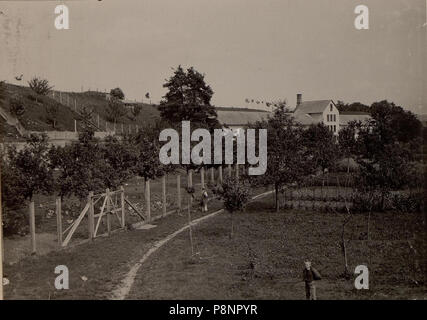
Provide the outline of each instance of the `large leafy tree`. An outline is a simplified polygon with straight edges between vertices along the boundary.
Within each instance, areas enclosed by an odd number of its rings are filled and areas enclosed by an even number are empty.
[[[23,198],[27,200],[32,200],[34,193],[48,193],[52,191],[53,183],[53,176],[49,166],[47,136],[30,135],[27,139],[27,144],[23,149],[18,151],[15,147],[11,147],[7,153],[7,158],[9,169],[14,178],[14,181],[8,181],[15,185],[12,189],[18,190],[18,191]]]
[[[204,76],[192,67],[185,70],[180,66],[173,73],[173,76],[162,86],[168,90],[161,103],[159,108],[161,112],[161,117],[165,120],[175,123],[186,120],[196,123],[207,125],[209,128],[218,125],[216,109],[211,105],[211,100],[213,92],[210,86],[206,84]]]
[[[112,174],[108,169],[104,156],[103,150],[94,135],[93,131],[87,129],[80,133],[78,142],[62,147],[52,147],[49,154],[51,167],[58,170],[59,176],[56,182],[60,196],[67,196],[74,195],[82,201],[85,199],[90,191],[98,192],[104,190],[106,186],[105,180],[107,175]]]
[[[320,168],[323,173],[325,169],[330,169],[335,165],[338,155],[338,146],[336,142],[335,138],[332,132],[323,124],[319,123],[320,124],[311,125],[304,131],[305,143],[311,157],[313,164],[316,168]]]
[[[305,143],[304,129],[286,112],[286,108],[283,103],[275,109],[273,115],[266,120],[255,123],[252,127],[256,129],[267,129],[267,139],[268,143],[267,154],[267,169],[264,175],[250,177],[254,183],[265,185],[274,185],[276,197],[276,211],[280,206],[278,198],[279,192],[287,185],[300,181],[304,176],[309,174],[313,169]]]
[[[138,158],[137,157],[137,150],[133,136],[125,136],[122,140],[118,140],[116,137],[108,136],[103,146],[103,153],[106,164],[106,174],[104,178],[106,186],[110,188],[116,188],[122,184],[133,175]]]
[[[111,97],[116,99],[123,100],[125,96],[122,90],[118,87],[117,88],[111,89],[110,92]]]
[[[121,119],[127,114],[127,111],[125,107],[122,102],[119,99],[113,98],[108,102],[107,109],[107,120],[111,122],[116,123]]]
[[[377,133],[381,138],[384,144],[394,141],[419,144],[422,131],[422,125],[421,123],[412,112],[405,110],[401,107],[396,105],[392,102],[388,102],[386,99],[382,101],[373,103],[371,106],[371,115],[374,120]]]
[[[223,182],[222,187],[219,193],[220,197],[223,201],[225,209],[230,213],[231,217],[231,227],[230,238],[233,238],[234,229],[233,214],[234,212],[243,210],[245,206],[248,202],[250,198],[250,189],[248,183],[244,180],[240,180],[235,177],[229,177]]]
[[[163,176],[168,170],[159,160],[160,145],[158,140],[159,134],[159,129],[156,125],[152,127],[147,127],[143,130],[139,132],[135,139],[137,159],[134,170],[135,170],[135,173],[147,180],[155,179],[155,178]]]

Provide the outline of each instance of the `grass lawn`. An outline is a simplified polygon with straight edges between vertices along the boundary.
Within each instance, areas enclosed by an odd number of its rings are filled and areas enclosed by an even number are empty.
[[[34,197],[35,205],[36,227],[36,240],[38,252],[42,254],[56,249],[57,243],[56,237],[57,229],[55,211],[55,195],[37,195]],[[14,263],[26,255],[30,254],[30,239],[29,235],[23,236],[16,235],[5,237],[5,254],[4,258],[6,263]],[[141,213],[145,214],[145,184],[144,179],[135,177],[129,180],[124,186],[125,192],[125,196],[138,208]],[[79,215],[85,204],[74,197],[64,199],[62,203],[63,227],[64,231],[75,218]],[[151,214],[152,218],[157,217],[162,215],[162,185],[160,179],[150,181],[151,199]],[[166,210],[169,211],[177,209],[177,178],[176,174],[171,174],[166,177],[167,206]],[[85,217],[76,230],[71,241],[71,245],[77,240],[87,239],[88,235],[87,218]],[[180,173],[181,185],[182,208],[187,205],[189,196],[186,191],[187,181],[187,177],[185,173]],[[193,180],[196,199],[200,197],[201,192],[200,173],[193,173]],[[137,215],[130,215],[134,210],[129,210],[126,204],[126,222],[130,224],[142,221]],[[24,207],[19,211],[25,224],[28,220],[27,216],[28,208]],[[98,234],[106,233],[107,229],[105,217],[100,225]],[[113,230],[121,227],[119,221],[113,216],[111,220]],[[95,213],[99,212],[103,201],[99,201],[96,206]],[[113,197],[114,201],[119,201],[119,197]]]
[[[109,237],[96,239],[93,243],[86,243],[59,251],[53,251],[42,256],[29,256],[12,265],[5,264],[4,275],[10,280],[10,284],[4,287],[5,291],[5,299],[105,299],[109,298],[113,289],[118,285],[129,270],[154,243],[188,223],[187,213],[180,214],[173,214],[155,222],[157,227],[149,230],[135,230],[115,233]],[[54,287],[55,274],[54,270],[57,265],[65,265],[69,268],[70,280],[70,289],[57,291]],[[210,206],[210,212],[217,210],[222,206],[218,200],[213,200]],[[195,219],[204,215],[195,207],[191,217]],[[82,276],[87,277],[87,281],[82,280]]]
[[[183,232],[152,255],[139,270],[127,299],[305,299],[304,286],[300,281],[304,259],[310,259],[323,276],[322,280],[317,282],[319,299],[425,299],[427,295],[425,278],[426,270],[425,216],[418,214],[374,213],[371,217],[371,240],[369,244],[366,238],[367,215],[362,214],[354,215],[346,230],[347,245],[350,270],[361,264],[369,265],[370,289],[358,291],[353,286],[354,279],[346,281],[339,276],[343,271],[343,260],[340,246],[341,214],[299,210],[283,210],[277,213],[272,209],[273,197],[269,196],[251,203],[244,212],[235,214],[235,231],[233,239],[229,239],[230,225],[230,214],[223,213],[193,228],[195,256],[191,257],[188,232]],[[156,228],[148,230],[135,230],[116,233],[109,237],[59,251],[53,251],[43,256],[30,256],[13,265],[5,265],[5,275],[11,282],[5,288],[5,299],[106,299],[111,297],[111,293],[121,282],[127,273],[155,243],[188,223],[186,213],[181,215],[173,214],[155,222]],[[70,289],[58,291],[54,288],[55,266],[65,264],[70,271]],[[221,204],[217,199],[210,206],[210,212],[220,208]],[[204,215],[196,209],[192,215],[193,220]]]
[[[366,264],[370,271],[370,290],[358,290],[354,289],[354,278],[346,281],[339,276],[343,271],[343,259],[339,243],[343,216],[339,214],[292,210],[277,212],[271,209],[273,197],[250,204],[245,213],[235,214],[235,232],[233,240],[229,240],[230,218],[228,212],[196,227],[193,231],[196,255],[191,257],[188,233],[184,233],[163,247],[141,267],[128,299],[305,299],[304,284],[300,281],[304,259],[310,259],[324,278],[317,282],[318,299],[425,299],[427,295],[425,278],[426,266],[425,222],[423,215],[411,214],[376,213],[371,216],[371,240],[369,245],[366,239],[367,215],[355,215],[347,226],[346,233],[350,271],[354,271],[357,265]],[[416,250],[416,255],[410,245]]]

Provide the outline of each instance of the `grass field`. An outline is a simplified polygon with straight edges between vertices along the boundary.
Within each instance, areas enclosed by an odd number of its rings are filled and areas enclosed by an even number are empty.
[[[223,214],[214,218],[210,223],[202,224],[193,231],[197,255],[191,258],[188,235],[183,234],[163,248],[142,268],[128,298],[133,299],[305,299],[305,294],[301,276],[304,259],[310,259],[324,278],[317,283],[319,299],[425,299],[427,295],[425,279],[426,267],[425,221],[422,215],[408,214],[374,213],[371,218],[371,240],[369,244],[366,238],[366,214],[355,215],[347,227],[346,233],[350,270],[361,264],[366,264],[370,271],[370,289],[359,291],[354,288],[354,279],[345,280],[340,276],[344,270],[342,253],[339,245],[342,216],[338,214],[291,210],[276,212],[270,209],[273,198],[251,204],[246,211],[235,215],[235,233],[233,239],[229,240],[230,220],[229,214]],[[409,245],[414,247],[417,253],[413,252]]]
[[[57,223],[55,213],[55,196],[36,195],[34,198],[35,203],[36,233],[37,250],[41,254],[57,249]],[[18,235],[6,237],[5,254],[4,258],[6,263],[14,263],[26,255],[31,253],[30,239],[29,235],[24,236]],[[125,195],[143,215],[146,210],[145,196],[145,181],[141,178],[135,177],[124,183]],[[62,220],[63,230],[66,230],[72,221],[77,218],[86,203],[81,203],[76,197],[72,197],[63,199],[62,206]],[[162,207],[162,187],[160,179],[150,181],[151,199],[151,214],[152,218],[161,216],[163,212]],[[177,173],[167,175],[166,180],[166,210],[169,212],[178,208],[177,197]],[[80,224],[73,236],[71,244],[88,238],[88,222],[86,216]],[[187,183],[187,176],[185,172],[181,172],[180,177],[181,195],[182,199],[181,204],[183,208],[188,204],[189,195],[186,191]],[[195,189],[196,204],[201,193],[200,173],[193,173],[193,182]],[[126,220],[127,224],[133,224],[142,220],[126,205]],[[22,215],[23,223],[26,224],[28,220],[27,214],[28,208],[24,207],[18,211]],[[105,217],[100,225],[98,234],[104,234],[107,230],[106,221]],[[119,221],[113,217],[111,220],[113,230],[120,227]],[[95,213],[99,212],[100,201],[95,209]],[[206,173],[205,175],[205,182],[209,181]],[[217,172],[214,179],[218,179]],[[27,232],[29,228],[27,225]]]
[[[339,244],[342,215],[309,211],[287,210],[276,212],[272,209],[273,197],[269,197],[251,203],[244,212],[235,214],[235,236],[230,240],[230,217],[228,213],[223,213],[193,228],[195,255],[191,256],[188,232],[184,232],[153,254],[139,270],[128,299],[304,299],[304,287],[300,279],[304,259],[310,259],[324,278],[317,283],[319,299],[426,299],[426,266],[425,221],[424,216],[418,214],[374,213],[371,218],[371,242],[366,240],[366,228],[367,216],[363,214],[354,215],[347,227],[346,233],[350,270],[354,270],[356,265],[367,264],[370,271],[370,290],[354,290],[353,280],[345,280],[340,277],[343,271],[343,260]],[[102,238],[90,243],[42,256],[27,257],[15,265],[5,265],[6,276],[12,281],[5,289],[6,299],[103,299],[111,297],[111,291],[119,285],[124,276],[129,270],[155,242],[165,237],[187,223],[186,215],[173,214],[156,222],[157,227],[149,230],[134,230],[115,234],[108,238]],[[55,278],[54,267],[63,263],[70,269],[70,290],[54,290],[53,283]],[[211,212],[221,207],[219,200],[211,204]],[[198,211],[193,211],[193,219],[203,215]],[[88,281],[81,280],[84,275]]]

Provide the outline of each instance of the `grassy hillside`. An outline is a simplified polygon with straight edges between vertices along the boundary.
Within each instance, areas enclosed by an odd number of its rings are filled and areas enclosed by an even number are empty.
[[[93,111],[92,122],[94,125],[99,126],[99,130],[103,131],[107,129],[112,130],[115,124],[108,122],[108,101],[105,93],[95,91],[77,92],[67,92],[54,90],[47,96],[36,95],[29,87],[10,84],[5,84],[6,92],[6,97],[2,103],[2,107],[10,113],[10,105],[11,99],[16,98],[22,101],[25,108],[25,113],[19,119],[24,128],[31,131],[49,131],[53,130],[62,131],[74,131],[74,120],[79,118],[79,113],[84,108],[88,108]],[[118,121],[115,127],[117,132],[121,131],[123,126],[124,131],[128,132],[130,127],[133,132],[137,126],[142,127],[152,123],[160,117],[160,113],[156,105],[140,103],[141,111],[139,115],[135,118],[132,114],[131,110],[127,108],[127,114]],[[7,125],[3,119],[1,119],[1,130],[0,135],[5,139],[19,139],[19,135],[14,127]],[[55,127],[51,123],[48,118],[47,107],[55,103],[59,105]],[[216,111],[243,111],[247,112],[260,111],[265,111],[245,108],[223,107],[216,107]],[[77,121],[77,131],[82,129],[81,122]]]
[[[25,113],[19,118],[21,123],[26,130],[41,131],[57,130],[60,131],[74,131],[74,120],[79,118],[78,113],[83,107],[87,107],[93,110],[93,123],[97,124],[99,115],[99,126],[101,130],[105,130],[107,107],[108,103],[103,93],[95,92],[84,92],[80,93],[72,92],[63,92],[55,91],[46,96],[41,96],[36,94],[28,87],[6,84],[7,94],[2,106],[5,110],[10,112],[10,102],[13,97],[20,99],[23,103],[25,107]],[[117,129],[121,128],[122,122],[126,128],[129,124],[143,126],[159,117],[159,113],[156,106],[144,104],[141,104],[142,108],[141,113],[134,119],[130,111],[117,123]],[[46,107],[50,105],[59,102],[59,108],[55,127],[49,122]],[[13,129],[3,125],[1,134],[10,135],[15,133]],[[109,123],[107,128],[112,129],[113,125]],[[83,129],[78,122],[77,129]]]

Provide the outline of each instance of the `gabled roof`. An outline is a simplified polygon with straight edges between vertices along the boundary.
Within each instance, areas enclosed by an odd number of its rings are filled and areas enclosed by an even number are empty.
[[[323,113],[323,112],[328,105],[332,102],[333,104],[332,100],[316,100],[312,101],[307,101],[301,102],[301,104],[297,106],[294,112],[297,113],[303,113],[307,114],[318,113]]]
[[[254,123],[258,121],[266,120],[270,112],[250,111],[227,111],[217,110],[217,118],[220,123],[226,126],[245,126],[250,123]]]
[[[323,119],[322,114],[309,114],[300,112],[296,112],[298,113],[294,113],[290,115],[293,116],[295,121],[298,122],[303,125],[308,125],[320,123],[324,120]]]

